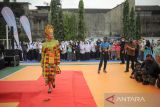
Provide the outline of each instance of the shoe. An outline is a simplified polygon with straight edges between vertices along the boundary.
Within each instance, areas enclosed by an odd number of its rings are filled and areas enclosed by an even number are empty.
[[[132,79],[134,79],[134,76],[132,75],[129,77]]]
[[[129,70],[125,70],[127,71],[123,71],[125,72],[129,72]]]
[[[107,73],[107,71],[105,70],[102,71],[105,73]]]
[[[51,100],[48,98],[43,100],[45,102],[47,102]]]
[[[52,84],[52,87],[55,88],[55,84]]]
[[[100,70],[98,70],[98,74],[100,74]]]
[[[54,89],[55,87],[55,81],[54,83],[55,79],[54,79],[51,84]]]
[[[50,87],[48,90],[48,94],[49,94],[53,91],[52,90]]]
[[[119,64],[126,64],[124,63],[120,62],[122,63]]]

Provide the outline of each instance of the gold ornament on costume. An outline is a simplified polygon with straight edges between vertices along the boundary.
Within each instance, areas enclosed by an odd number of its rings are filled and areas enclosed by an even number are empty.
[[[53,26],[49,24],[48,23],[45,27],[45,34],[49,35],[52,34],[53,34],[54,30]]]

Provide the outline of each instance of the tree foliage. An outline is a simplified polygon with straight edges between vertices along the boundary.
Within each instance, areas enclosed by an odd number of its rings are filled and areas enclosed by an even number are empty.
[[[131,8],[131,12],[130,9],[128,0],[127,0],[124,2],[123,13],[123,34],[127,40],[130,39],[140,39],[140,30],[141,32],[140,17],[138,13],[136,18],[135,11],[134,7]]]
[[[64,30],[63,25],[63,14],[61,6],[60,0],[51,0],[50,7],[49,18],[49,22],[52,26],[53,24],[54,30],[54,34],[55,38],[61,41],[62,39],[63,41],[64,36],[64,32],[63,28]]]
[[[77,39],[77,24],[78,26],[77,22],[77,18],[75,14],[74,13],[70,14],[69,13],[65,13],[64,16],[64,26],[65,40],[73,40]]]
[[[80,40],[84,40],[85,38],[85,29],[84,16],[84,5],[83,0],[80,0],[79,3],[79,11],[78,9],[79,13],[79,17],[78,28],[78,39]]]
[[[136,25],[135,12],[134,8],[132,6],[131,12],[130,10],[130,14],[129,27],[129,38],[133,39],[137,39],[136,36]]]
[[[64,40],[65,35],[64,34],[64,30],[63,17],[63,12],[61,7],[59,10],[59,20],[58,33],[58,37],[60,41]]]
[[[129,4],[128,0],[127,0],[124,2],[123,13],[123,34],[127,40],[129,37]]]

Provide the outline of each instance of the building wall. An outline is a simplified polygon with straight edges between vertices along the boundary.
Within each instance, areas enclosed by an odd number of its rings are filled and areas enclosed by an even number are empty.
[[[112,35],[121,34],[122,32],[121,33],[122,25],[122,20],[121,22],[122,18],[123,12],[122,14],[123,10],[123,6],[121,5],[118,6],[107,13],[106,14],[106,25],[108,23],[110,26],[109,31],[110,29],[110,34]]]
[[[107,29],[110,30],[110,34],[115,35],[122,35],[123,31],[123,9],[124,3],[123,3],[119,5],[114,8],[108,12],[106,13],[105,20],[106,24],[109,24],[110,26],[111,27]],[[133,7],[135,7],[135,0],[127,0],[129,1],[130,9]]]
[[[45,38],[44,37],[44,28],[45,26],[48,22],[48,11],[46,10],[32,10],[31,12],[30,10],[29,16],[31,27],[32,34],[33,40],[37,40]]]
[[[104,36],[115,35],[119,34],[120,36],[122,33],[123,24],[122,26],[123,12],[123,3],[119,5],[111,10],[105,9],[86,9],[85,12],[84,17],[86,29],[87,30],[86,35],[88,37],[93,37],[100,36],[98,37]],[[38,29],[41,24],[42,23],[46,24],[48,22],[42,21],[41,19],[34,21],[32,21],[32,23],[34,22],[34,28],[31,29],[35,32],[35,29],[37,32],[41,32],[41,33],[37,33],[37,35],[42,35],[42,31],[44,29]],[[66,13],[75,13],[77,16],[78,18],[78,9],[63,9],[63,12]],[[47,11],[42,10],[44,9],[37,10],[37,14],[44,13],[42,12],[47,12],[48,14],[48,10],[45,8]],[[130,6],[134,6],[135,2],[135,0],[129,0]],[[33,19],[31,20],[35,20],[36,19],[31,18]]]
[[[87,31],[87,37],[99,37],[113,35],[122,35],[123,33],[123,6],[124,4],[122,3],[111,10],[105,9],[86,9],[85,12],[85,23]],[[141,29],[142,34],[149,34],[146,36],[152,36],[151,33],[154,32],[160,32],[160,29],[156,29],[160,27],[160,14],[153,15],[151,11],[143,12],[145,11],[140,10],[141,20]],[[48,12],[49,11],[45,8],[46,9],[35,10],[37,11],[33,14],[35,15],[31,14],[29,15],[32,16],[31,21],[32,25],[32,29],[33,35],[37,35],[42,37],[43,33],[43,29],[45,24],[47,24]],[[63,9],[63,12],[66,13],[75,13],[77,16],[78,18],[78,9]],[[130,9],[130,11],[133,6],[135,9],[135,0],[129,0]],[[155,8],[155,6],[152,7]],[[137,8],[136,11],[137,13]],[[38,16],[39,15],[41,16]]]
[[[110,10],[106,9],[86,9],[85,11],[84,18],[86,30],[87,30],[86,35],[87,37],[94,36],[105,36],[109,34],[108,26],[106,26],[106,22],[105,21],[106,13]],[[64,9],[63,12],[66,13],[75,13],[78,18],[78,9]]]
[[[86,35],[87,37],[94,36],[105,36],[110,34],[109,30],[108,30],[110,25],[107,25],[105,21],[106,14],[108,10],[107,9],[103,10],[105,9],[100,10],[102,9],[86,9],[85,12],[84,17],[86,29],[87,30]],[[33,36],[36,36],[40,38],[43,38],[43,33],[44,27],[47,23],[48,13],[47,7],[46,9],[42,9],[34,10],[30,11],[30,18],[32,33]],[[75,13],[75,14],[78,18],[78,9],[65,9],[64,8],[63,13]]]
[[[136,9],[136,13],[140,15],[141,29],[141,35],[144,36],[149,36],[147,37],[152,36],[150,37],[156,36],[160,36],[160,28],[159,30],[160,26],[160,6],[137,6]]]
[[[105,13],[86,13],[85,16],[85,22],[86,28],[88,32],[87,31],[88,36],[106,36],[109,32],[108,33],[105,23],[106,25],[105,20]]]

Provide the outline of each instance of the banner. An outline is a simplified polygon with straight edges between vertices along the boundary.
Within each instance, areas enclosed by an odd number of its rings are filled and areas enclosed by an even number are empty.
[[[19,40],[17,28],[15,17],[12,11],[9,7],[4,7],[1,12],[3,17],[5,20],[8,26],[13,26],[14,38],[18,46],[19,46]]]
[[[32,43],[32,39],[31,32],[30,24],[28,18],[25,16],[21,16],[20,19],[20,21],[23,27],[24,31],[25,31],[28,38],[30,42],[31,43]]]

